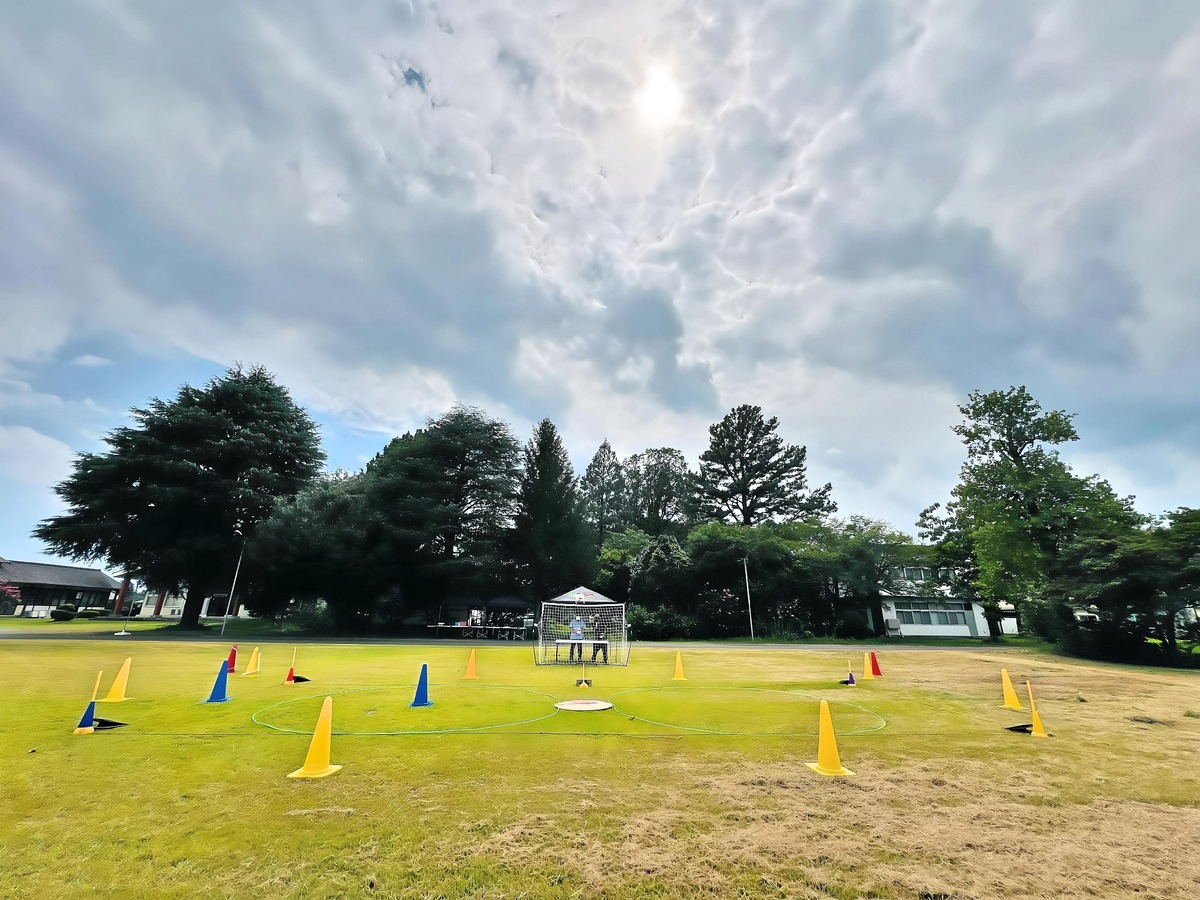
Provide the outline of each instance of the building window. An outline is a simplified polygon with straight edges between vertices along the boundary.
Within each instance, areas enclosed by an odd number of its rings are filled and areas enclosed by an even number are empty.
[[[967,625],[966,617],[971,607],[970,603],[955,601],[910,601],[896,600],[895,608],[902,624],[943,625]]]

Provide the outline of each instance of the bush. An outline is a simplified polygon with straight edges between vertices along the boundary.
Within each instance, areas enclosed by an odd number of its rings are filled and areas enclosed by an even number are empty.
[[[106,614],[107,610],[85,609],[78,611],[75,617],[81,619],[94,619]]]
[[[50,616],[53,621],[69,621],[75,619],[77,615],[76,611],[73,607],[69,607],[64,605],[50,610]]]
[[[297,608],[289,609],[286,618],[286,622],[297,627],[303,632],[315,634],[327,634],[333,631],[335,623],[330,610],[324,600],[299,604]]]
[[[630,604],[628,611],[628,622],[631,627],[631,637],[636,640],[664,640],[674,638],[687,638],[695,635],[697,624],[693,617],[685,616],[668,607],[649,609],[638,604]]]
[[[840,613],[834,630],[834,636],[849,639],[864,639],[874,637],[874,632],[870,627],[865,615],[857,611],[848,610]]]

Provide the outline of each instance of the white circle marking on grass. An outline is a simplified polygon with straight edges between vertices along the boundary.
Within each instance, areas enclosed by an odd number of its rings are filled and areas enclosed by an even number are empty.
[[[606,701],[590,699],[568,699],[555,704],[556,709],[571,711],[599,711],[613,708],[613,703]]]

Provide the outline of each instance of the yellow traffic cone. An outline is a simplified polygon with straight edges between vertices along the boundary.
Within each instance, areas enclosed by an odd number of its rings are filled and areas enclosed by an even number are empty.
[[[1047,737],[1049,736],[1045,729],[1036,707],[1034,697],[1030,683],[1026,682],[1032,718],[1032,722],[1030,734],[1036,737]]]
[[[476,650],[472,648],[470,655],[465,674],[463,679],[478,679],[476,668]]]
[[[127,658],[124,662],[109,691],[106,697],[97,702],[122,702],[128,699],[125,694],[132,661],[131,658]]]
[[[821,700],[820,709],[818,744],[818,762],[805,764],[820,774],[828,776],[840,776],[853,775],[853,772],[842,767],[836,744],[836,738],[827,700]]]
[[[685,676],[681,651],[677,651],[675,666],[675,671],[673,680],[680,681],[688,680]]]
[[[252,652],[247,668],[242,677],[256,676],[260,674],[260,654],[259,647],[256,646]]]
[[[873,680],[876,676],[872,673],[872,669],[869,656],[869,652],[864,652],[864,669],[863,680]]]
[[[323,778],[333,774],[340,770],[343,766],[330,764],[332,724],[332,697],[326,697],[323,703],[304,764],[300,769],[288,774],[287,778]]]
[[[1023,709],[1006,668],[1002,668],[1001,673],[1003,696],[1003,708],[1021,710]]]

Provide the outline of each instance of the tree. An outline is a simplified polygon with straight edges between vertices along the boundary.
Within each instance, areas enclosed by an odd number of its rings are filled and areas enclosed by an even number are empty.
[[[667,533],[680,537],[687,529],[688,467],[682,452],[671,448],[656,448],[629,457],[624,464],[627,506],[623,519],[628,524],[654,537]]]
[[[539,601],[556,595],[585,581],[590,570],[591,552],[576,481],[570,461],[556,428],[549,419],[544,419],[534,428],[534,433],[524,450],[524,466],[521,475],[512,545],[522,579],[530,588],[533,599]]]
[[[1157,524],[1082,535],[1067,546],[1055,576],[1058,588],[1076,604],[1098,610],[1101,624],[1091,635],[1071,634],[1072,641],[1084,654],[1131,660],[1144,659],[1158,652],[1151,648],[1158,646],[1170,656],[1176,654],[1180,612],[1186,609],[1200,607],[1200,510],[1178,509]],[[1067,627],[1082,628],[1072,621]]]
[[[406,589],[415,604],[433,607],[448,597],[476,600],[483,591],[495,588],[505,580],[504,540],[516,510],[518,445],[506,424],[473,407],[457,406],[443,416],[430,420],[425,428],[394,439],[366,466],[367,505],[379,542],[391,564],[386,580],[399,589]]]
[[[103,453],[80,453],[70,476],[54,488],[70,510],[40,523],[33,533],[57,552],[76,559],[105,559],[110,565],[135,573],[155,589],[188,590],[180,625],[196,628],[205,595],[230,577],[244,541],[269,514],[275,498],[293,495],[318,473],[324,460],[315,424],[264,368],[237,365],[199,390],[185,384],[173,401],[153,399],[147,408],[131,410],[135,426],[118,428],[104,439],[110,450]]]
[[[654,538],[642,550],[630,566],[630,596],[633,601],[648,607],[669,606],[679,610],[687,607],[691,575],[691,560],[676,538],[670,534],[663,534]]]
[[[965,443],[968,455],[944,513],[936,503],[923,512],[917,526],[924,538],[938,545],[936,564],[958,569],[959,584],[977,593],[984,606],[993,638],[999,637],[999,605],[1006,602],[1028,612],[1039,612],[1039,605],[1065,603],[1065,598],[1047,593],[1060,552],[1082,534],[1098,534],[1130,527],[1142,520],[1132,509],[1132,500],[1117,498],[1108,483],[1097,477],[1081,478],[1072,472],[1051,446],[1078,439],[1069,414],[1061,411],[1044,412],[1023,386],[985,393],[974,390],[960,409],[966,420],[953,428]]]
[[[596,451],[579,484],[584,516],[592,532],[595,548],[599,551],[604,545],[606,539],[619,525],[621,516],[627,507],[626,489],[624,472],[609,442],[605,440]]]
[[[374,609],[376,599],[386,587],[385,577],[390,561],[379,557],[380,546],[367,512],[364,474],[338,471],[321,476],[293,498],[280,498],[270,518],[261,524],[248,544],[242,575],[246,586],[246,605],[257,615],[279,615],[294,600],[302,604],[324,601],[338,630],[355,630]]]
[[[600,550],[596,565],[597,589],[603,594],[619,602],[628,602],[632,567],[644,548],[653,540],[649,535],[635,528],[630,527],[609,534]]]
[[[830,497],[831,483],[810,492],[807,485],[805,446],[786,445],[776,432],[779,424],[775,416],[765,421],[760,407],[743,405],[735,408],[718,423],[709,427],[710,447],[701,455],[699,473],[695,479],[696,499],[700,515],[716,521],[729,521],[746,527],[770,520],[791,520],[824,515],[837,510]]]

